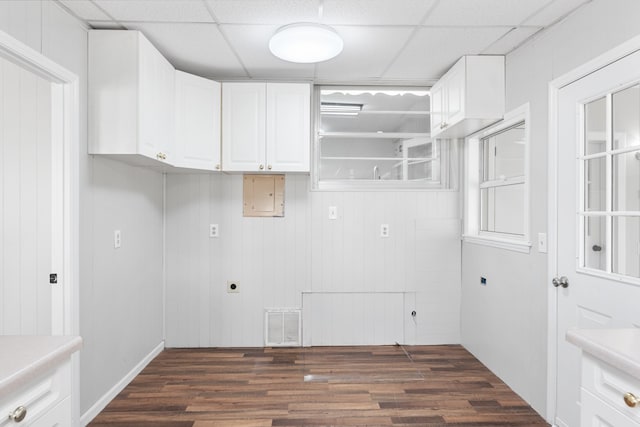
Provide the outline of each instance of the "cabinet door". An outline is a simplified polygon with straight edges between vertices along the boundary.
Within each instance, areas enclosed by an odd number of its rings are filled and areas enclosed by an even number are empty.
[[[172,163],[176,166],[181,167],[208,170],[220,170],[220,141],[221,87],[220,83],[179,71],[176,71],[176,118],[175,159]]]
[[[266,124],[265,120],[266,98],[266,83],[222,83],[222,143],[223,171],[256,171],[265,170],[265,140]]]
[[[138,112],[139,118],[138,141],[140,154],[165,161],[170,162],[174,135],[174,97],[175,71],[172,65],[141,35],[139,45],[139,101]],[[159,154],[164,154],[166,158],[158,157]]]
[[[465,61],[461,60],[454,66],[448,74],[446,82],[446,117],[443,119],[447,126],[450,126],[462,120],[465,115]]]
[[[444,115],[445,109],[444,100],[445,102],[444,93],[444,82],[442,82],[433,86],[431,90],[431,114],[430,118],[431,122],[431,135],[436,136],[442,129],[442,125],[444,122]]]
[[[267,166],[268,170],[280,172],[310,172],[310,110],[311,96],[310,85],[295,83],[268,83],[267,88],[267,138],[266,142]]]

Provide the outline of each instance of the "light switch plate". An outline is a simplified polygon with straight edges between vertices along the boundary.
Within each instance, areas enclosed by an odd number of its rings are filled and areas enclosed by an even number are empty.
[[[547,234],[545,233],[538,233],[538,252],[543,253],[547,253]]]
[[[214,238],[220,237],[219,236],[219,225],[217,224],[210,224],[209,227],[209,237]]]
[[[338,215],[338,211],[336,206],[330,206],[328,209],[328,218],[331,220],[336,220]]]

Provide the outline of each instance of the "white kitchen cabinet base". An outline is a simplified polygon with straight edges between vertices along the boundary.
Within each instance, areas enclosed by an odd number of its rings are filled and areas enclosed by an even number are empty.
[[[581,426],[640,427],[640,405],[633,407],[627,405],[624,397],[626,393],[631,393],[640,398],[640,338],[640,329],[603,329],[601,330],[572,330],[567,333],[567,340],[572,343],[582,348],[581,405]]]

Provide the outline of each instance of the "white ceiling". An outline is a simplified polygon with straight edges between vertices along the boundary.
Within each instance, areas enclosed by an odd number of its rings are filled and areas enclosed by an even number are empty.
[[[546,27],[553,24],[590,0],[57,0],[73,14],[93,28],[141,30],[178,69],[218,80],[246,79],[293,80],[312,80],[319,83],[394,83],[431,85],[463,54],[506,54]],[[325,23],[332,26],[344,38],[344,51],[334,59],[314,65],[293,64],[276,58],[268,51],[268,39],[282,25],[301,21]]]

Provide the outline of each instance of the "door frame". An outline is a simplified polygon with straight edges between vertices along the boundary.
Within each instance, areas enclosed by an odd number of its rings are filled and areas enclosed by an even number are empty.
[[[62,186],[52,186],[53,223],[62,224],[62,230],[54,231],[53,239],[60,239],[58,247],[62,248],[62,253],[55,253],[52,249],[53,261],[62,271],[54,271],[58,276],[58,285],[52,288],[52,335],[79,335],[79,177],[79,80],[78,76],[5,32],[0,31],[0,56],[35,74],[52,83],[51,99],[52,111],[52,157],[60,159],[63,166],[61,170],[52,169],[52,182],[62,182]],[[79,424],[79,357],[76,352],[71,358],[72,378],[72,425]]]
[[[562,88],[590,74],[640,50],[640,36],[636,36],[578,67],[549,82],[548,93],[549,116],[548,141],[548,259],[547,286],[550,286],[552,278],[558,274],[558,247],[557,243],[558,219],[558,193],[557,188],[559,171],[558,167],[559,93]],[[557,350],[557,292],[552,291],[548,293],[547,368],[547,421],[554,426],[556,412]]]

